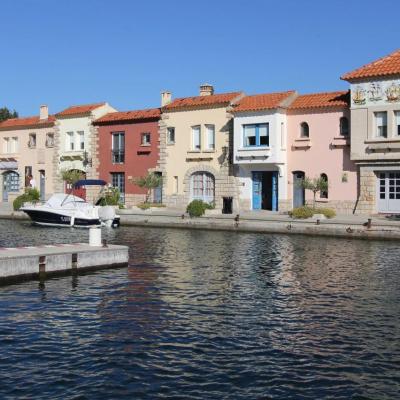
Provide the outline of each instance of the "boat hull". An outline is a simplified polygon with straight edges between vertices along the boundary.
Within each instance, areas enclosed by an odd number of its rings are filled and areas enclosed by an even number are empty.
[[[99,226],[102,224],[98,218],[91,219],[81,218],[75,218],[72,226],[71,224],[71,217],[69,216],[52,212],[48,212],[43,210],[23,210],[31,219],[35,224],[50,226],[63,226],[67,227],[71,226],[81,227],[90,227]]]

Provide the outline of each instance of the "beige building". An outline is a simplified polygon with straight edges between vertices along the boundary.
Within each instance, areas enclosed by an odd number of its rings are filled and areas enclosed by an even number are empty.
[[[19,194],[23,193],[25,187],[32,185],[37,187],[40,192],[42,201],[48,198],[53,192],[53,176],[54,172],[53,168],[54,148],[54,126],[55,120],[54,116],[48,116],[48,106],[41,106],[39,116],[9,119],[0,123],[0,174],[1,182],[0,186],[1,196],[1,201],[6,202],[12,202]]]
[[[160,154],[159,167],[163,177],[163,203],[171,207],[184,207],[195,198],[214,204],[217,209],[223,209],[223,198],[232,197],[234,210],[238,208],[238,190],[231,160],[231,154],[233,135],[233,122],[230,108],[243,96],[241,92],[219,94],[215,94],[212,86],[207,84],[200,86],[200,95],[195,97],[179,98],[172,101],[170,92],[162,92],[162,116],[160,122]]]
[[[108,113],[117,111],[107,103],[97,103],[95,104],[89,104],[72,106],[56,114],[55,137],[56,152],[54,154],[54,187],[57,192],[63,192],[69,189],[62,180],[61,175],[61,171],[77,170],[81,172],[82,177],[93,178],[98,178],[98,138],[97,129],[93,126],[92,122]],[[76,193],[84,197],[88,194],[83,191]]]
[[[364,213],[400,213],[400,49],[389,55],[346,74],[341,77],[350,83],[351,89],[351,158],[357,165],[359,170],[358,200],[355,212]]]

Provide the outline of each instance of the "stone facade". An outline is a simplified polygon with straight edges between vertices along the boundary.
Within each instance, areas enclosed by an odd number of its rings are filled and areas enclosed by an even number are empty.
[[[173,110],[163,110],[159,125],[160,148],[158,165],[158,169],[162,172],[163,180],[163,202],[166,206],[184,209],[191,200],[191,176],[197,172],[204,172],[212,175],[214,179],[214,201],[216,209],[222,210],[224,197],[233,197],[233,210],[239,210],[238,184],[234,172],[232,161],[233,126],[232,115],[229,111],[229,105],[212,106]],[[193,126],[201,126],[201,149],[195,151],[191,142],[191,130]],[[215,148],[209,149],[206,144],[207,138],[206,128],[210,125],[214,126],[215,136]],[[175,143],[167,143],[167,128],[175,128]]]

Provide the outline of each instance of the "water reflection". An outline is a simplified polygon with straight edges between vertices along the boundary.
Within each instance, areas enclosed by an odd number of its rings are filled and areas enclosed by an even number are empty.
[[[130,267],[49,280],[40,284],[33,282],[0,288],[0,353],[3,363],[0,369],[0,397],[81,398],[179,398],[192,399],[215,398],[266,398],[291,399],[314,398],[397,398],[398,391],[400,354],[400,322],[398,314],[400,274],[398,266],[400,251],[396,243],[335,240],[287,236],[139,228],[123,228],[102,233],[111,241],[130,245]],[[87,241],[87,231],[38,230],[26,225],[12,224],[0,231],[0,243],[11,245],[19,241],[13,239],[23,231],[29,243]]]

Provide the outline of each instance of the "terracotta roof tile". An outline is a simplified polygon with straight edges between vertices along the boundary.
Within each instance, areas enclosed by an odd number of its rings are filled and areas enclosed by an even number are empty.
[[[400,48],[390,54],[343,75],[340,79],[349,81],[354,80],[365,78],[386,76],[395,75],[400,75]]]
[[[127,121],[143,120],[152,119],[156,119],[160,118],[161,113],[160,108],[151,108],[153,109],[135,110],[123,112],[115,112],[109,113],[102,117],[98,119],[94,122],[96,124],[111,123]]]
[[[84,114],[90,113],[92,111],[106,104],[105,102],[101,102],[103,103],[98,103],[83,105],[78,105],[69,107],[66,109],[56,114],[56,116],[66,116]]]
[[[50,126],[54,125],[55,120],[54,116],[50,115],[48,119],[40,120],[39,116],[28,117],[20,118],[14,118],[3,121],[0,124],[0,129],[4,130],[8,129],[12,130],[13,128],[34,127],[43,127]]]
[[[199,107],[205,107],[221,105],[222,106],[227,105],[241,94],[241,92],[233,92],[231,93],[216,94],[205,96],[188,97],[182,98],[177,98],[167,105],[163,107],[163,110],[168,111],[183,109],[191,109]]]
[[[316,108],[339,107],[349,107],[349,91],[337,91],[335,92],[315,93],[311,94],[299,95],[292,103],[288,108],[289,110],[306,109]]]
[[[295,91],[287,91],[285,92],[271,93],[255,95],[247,96],[243,97],[234,108],[233,113],[240,112],[253,111],[273,109],[283,106],[284,103],[288,98],[296,93]]]

